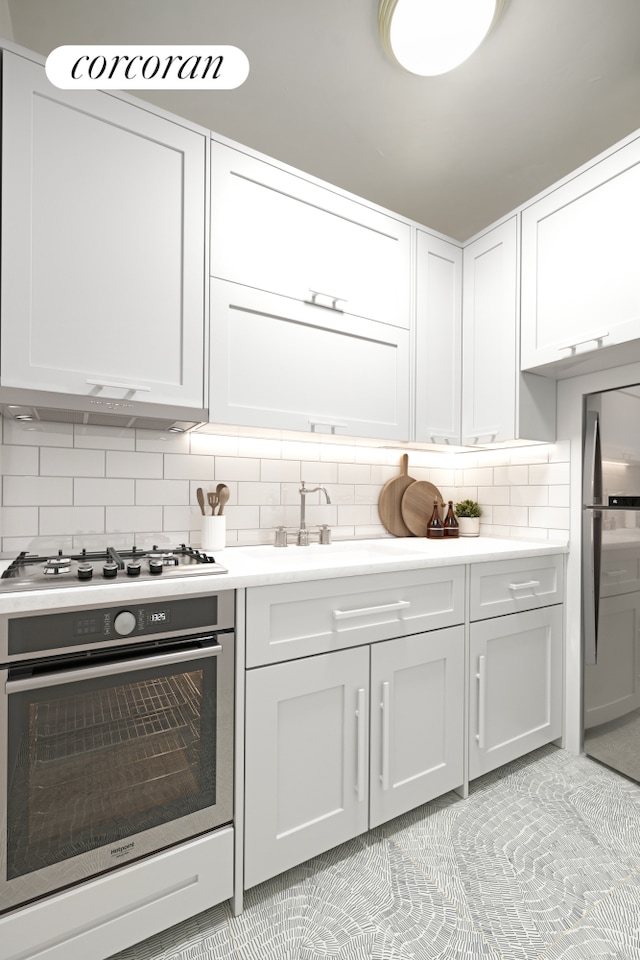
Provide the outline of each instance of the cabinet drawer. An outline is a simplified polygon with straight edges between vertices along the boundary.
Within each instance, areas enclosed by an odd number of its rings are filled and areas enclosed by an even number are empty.
[[[471,568],[470,583],[470,620],[474,621],[563,602],[563,580],[564,562],[562,554],[548,556],[473,564]]]
[[[465,569],[462,565],[403,572],[372,574],[337,579],[248,588],[246,619],[247,643],[246,660],[248,668],[460,624],[464,619],[464,585]]]

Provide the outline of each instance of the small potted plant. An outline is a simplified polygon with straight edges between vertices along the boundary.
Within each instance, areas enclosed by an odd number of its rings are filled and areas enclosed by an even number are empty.
[[[466,499],[459,502],[455,505],[455,513],[458,520],[459,532],[459,536],[478,536],[480,531],[480,517],[482,513],[481,509],[476,501],[470,499]]]

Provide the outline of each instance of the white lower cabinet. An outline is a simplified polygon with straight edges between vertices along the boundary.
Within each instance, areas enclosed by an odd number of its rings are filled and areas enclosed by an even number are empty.
[[[464,777],[464,626],[395,639],[371,647],[371,710],[370,827],[374,827],[462,784]]]
[[[246,675],[245,887],[252,886],[455,787],[463,782],[464,628],[459,626],[254,669]]]
[[[470,625],[469,755],[469,779],[475,778],[561,736],[562,727],[562,605],[557,604],[541,608],[475,622]]]

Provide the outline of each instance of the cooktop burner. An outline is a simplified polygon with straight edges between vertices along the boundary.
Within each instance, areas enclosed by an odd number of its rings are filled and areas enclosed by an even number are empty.
[[[78,555],[65,554],[60,549],[56,555],[44,557],[22,552],[9,565],[0,578],[0,589],[32,588],[43,588],[60,585],[66,586],[140,579],[206,574],[223,574],[229,572],[209,554],[183,544],[171,551],[155,546],[150,550],[134,547],[129,550],[117,550],[109,546],[105,551],[91,552],[83,549]]]

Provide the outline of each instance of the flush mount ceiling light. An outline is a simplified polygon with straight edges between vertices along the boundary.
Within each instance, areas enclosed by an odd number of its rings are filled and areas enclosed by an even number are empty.
[[[384,48],[391,59],[410,72],[422,76],[434,76],[450,71],[466,60],[479,46],[497,19],[504,5],[505,0],[380,0],[378,23]]]

